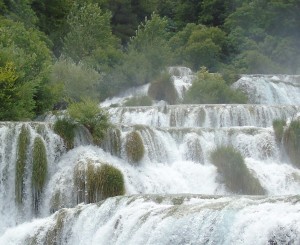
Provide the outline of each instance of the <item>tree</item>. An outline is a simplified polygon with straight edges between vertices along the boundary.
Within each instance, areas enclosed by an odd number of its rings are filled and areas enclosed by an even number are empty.
[[[19,105],[20,112],[10,112],[13,114],[5,120],[16,120],[22,118],[30,118],[35,115],[43,112],[51,107],[53,103],[52,90],[48,85],[48,73],[52,60],[50,51],[45,42],[46,37],[43,34],[36,30],[31,28],[26,29],[24,24],[7,19],[0,18],[0,67],[4,67],[13,62],[14,71],[17,77],[16,83],[14,85],[19,88],[15,103]],[[42,96],[47,93],[48,97]],[[28,111],[26,112],[21,110],[21,108]]]
[[[103,72],[107,71],[109,67],[112,67],[118,60],[120,53],[118,50],[118,41],[116,37],[112,35],[110,24],[111,15],[107,12],[102,11],[98,5],[99,4],[84,4],[81,6],[76,3],[68,16],[67,22],[70,30],[64,39],[64,54],[72,59],[76,63],[82,62],[97,69],[98,71]]]

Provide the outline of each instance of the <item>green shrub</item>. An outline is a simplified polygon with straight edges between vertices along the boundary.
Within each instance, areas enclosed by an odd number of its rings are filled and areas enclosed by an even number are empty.
[[[265,194],[265,191],[258,180],[258,179],[251,175],[250,171],[245,164],[242,155],[236,150],[232,147],[222,146],[214,150],[211,154],[211,160],[213,164],[217,167],[219,173],[223,178],[225,184],[227,188],[231,191],[235,193],[241,194],[258,195]]]
[[[120,156],[121,148],[121,133],[120,129],[114,127],[110,127],[107,131],[105,137],[102,142],[101,147],[102,148],[106,151],[110,152],[111,154],[116,156]]]
[[[60,119],[58,119],[54,124],[53,128],[54,132],[60,136],[63,139],[66,146],[68,150],[73,148],[74,146],[74,140],[75,134],[74,130],[76,126],[75,125],[71,120],[64,118]]]
[[[284,134],[284,146],[288,156],[293,164],[299,168],[300,168],[300,121],[292,121],[285,131]]]
[[[68,112],[71,118],[75,120],[75,122],[79,123],[85,126],[90,132],[93,137],[94,142],[98,144],[100,143],[104,136],[109,126],[110,126],[107,112],[100,108],[97,102],[90,99],[83,99],[82,101],[78,102],[71,103],[68,108]]]
[[[140,135],[137,131],[132,131],[134,132],[130,132],[126,137],[126,139],[125,148],[128,159],[131,163],[136,164],[143,158],[145,150],[144,147],[142,139]]]
[[[47,158],[46,149],[43,141],[41,137],[36,137],[34,141],[33,150],[33,160],[32,165],[33,163],[32,172],[32,183],[33,187],[34,205],[35,210],[37,211],[39,206],[40,196],[43,190],[44,185],[46,180],[47,172]]]
[[[164,71],[157,79],[152,82],[151,83],[148,91],[148,95],[152,98],[156,100],[164,100],[168,102],[170,104],[174,104],[176,103],[178,99],[178,95],[173,82],[171,79],[171,75],[169,73],[165,72]]]
[[[148,96],[141,96],[137,97],[133,97],[128,99],[124,104],[124,106],[151,106],[153,102],[152,103],[152,99]]]
[[[284,130],[284,126],[286,126],[286,121],[282,119],[275,119],[273,122],[273,128],[275,135],[276,140],[277,142],[281,142],[283,136]]]
[[[16,166],[16,171],[15,188],[15,192],[16,202],[20,204],[21,202],[22,204],[23,192],[23,188],[24,176],[25,168],[27,157],[27,152],[30,139],[28,127],[27,129],[26,125],[22,125],[21,131],[19,135],[18,142],[18,152]]]
[[[75,169],[74,176],[75,186],[77,186],[78,198],[78,202],[84,201],[88,203],[94,203],[106,199],[106,198],[120,195],[124,195],[125,191],[125,187],[123,175],[121,171],[111,165],[105,163],[100,165],[101,166],[96,166],[89,162],[86,169],[79,167]]]
[[[202,67],[200,71],[197,74],[197,76],[192,85],[188,90],[184,98],[184,103],[199,104],[213,104],[234,103],[247,103],[247,98],[241,91],[233,90],[227,85],[220,74],[215,74],[209,73],[205,67]]]

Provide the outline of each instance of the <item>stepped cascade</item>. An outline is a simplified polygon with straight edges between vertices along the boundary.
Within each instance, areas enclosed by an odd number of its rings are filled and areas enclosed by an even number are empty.
[[[279,141],[272,126],[274,120],[284,120],[288,123],[298,117],[300,103],[299,76],[277,75],[242,75],[240,79],[231,86],[235,89],[240,89],[247,93],[251,104],[191,105],[169,105],[159,102],[153,106],[137,107],[107,107],[113,126],[107,133],[100,146],[93,145],[91,140],[84,128],[78,128],[75,135],[74,149],[67,149],[64,141],[53,129],[53,120],[48,118],[45,122],[4,122],[0,124],[0,216],[0,244],[255,244],[300,244],[300,169],[290,161],[284,148],[283,140]],[[231,147],[240,153],[249,178],[243,177],[246,186],[260,186],[250,193],[245,193],[238,185],[236,191],[226,184],[226,175],[212,162],[211,153],[222,146]],[[124,195],[106,198],[97,180],[97,175],[104,166],[111,166],[121,172],[125,183]],[[179,98],[191,84],[194,76],[190,69],[182,67],[170,68],[170,70]],[[122,102],[124,97],[104,101],[103,106]],[[37,146],[44,152],[45,158],[34,156]],[[144,94],[148,85],[134,91],[133,94]],[[44,166],[42,170],[34,170],[38,160]],[[123,96],[132,96],[128,90]]]

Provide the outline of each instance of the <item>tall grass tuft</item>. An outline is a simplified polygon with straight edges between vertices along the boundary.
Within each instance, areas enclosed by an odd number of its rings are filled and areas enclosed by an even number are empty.
[[[245,164],[244,160],[240,152],[229,146],[221,146],[214,150],[211,154],[211,160],[213,164],[217,167],[218,173],[222,176],[224,183],[229,190],[233,192],[238,194],[261,195],[265,194],[265,191],[258,180],[258,179],[253,176]]]

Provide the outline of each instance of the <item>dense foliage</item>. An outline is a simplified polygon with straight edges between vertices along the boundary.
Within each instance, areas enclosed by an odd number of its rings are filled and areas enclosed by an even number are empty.
[[[97,100],[102,100],[126,88],[151,82],[169,65],[185,65],[197,72],[203,65],[212,72],[222,74],[226,82],[232,81],[238,73],[299,73],[300,55],[300,14],[300,5],[298,0],[264,0],[260,1],[240,0],[202,0],[198,1],[176,0],[131,0],[119,1],[97,0],[84,1],[80,0],[45,1],[29,0],[19,1],[0,1],[0,120],[24,120],[31,119],[52,108],[58,102],[64,101],[68,97],[77,100],[82,96],[89,96]],[[220,83],[221,90],[225,86]]]

